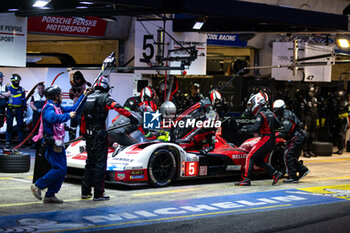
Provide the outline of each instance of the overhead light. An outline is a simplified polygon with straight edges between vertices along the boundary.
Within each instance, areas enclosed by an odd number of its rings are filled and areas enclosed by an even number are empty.
[[[81,20],[86,20],[85,16],[73,16],[74,19]]]
[[[342,49],[349,49],[350,47],[350,38],[347,36],[337,36],[335,40],[336,40],[336,42],[337,46],[341,48]]]
[[[51,0],[36,0],[34,4],[33,3],[33,7],[42,7],[46,6],[50,1],[51,3]]]
[[[81,4],[90,5],[95,4],[93,2],[83,1],[78,2]]]
[[[193,27],[194,30],[200,30],[206,21],[207,17],[199,17],[196,21]]]
[[[339,39],[338,42],[340,47],[343,48],[349,48],[350,46],[349,40],[345,39]]]
[[[101,17],[102,20],[109,21],[110,22],[115,21],[118,19],[115,17],[111,16],[107,16],[105,17]]]
[[[89,7],[87,6],[78,6],[74,8],[81,9],[85,9]]]
[[[8,9],[9,12],[12,12],[19,11],[19,9],[15,8],[11,9]]]
[[[200,22],[199,21],[195,22],[195,23],[193,27],[193,29],[198,30],[200,30],[204,24],[204,22]]]

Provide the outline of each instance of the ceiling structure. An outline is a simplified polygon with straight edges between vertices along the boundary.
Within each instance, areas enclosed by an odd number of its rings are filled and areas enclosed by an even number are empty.
[[[150,1],[138,0],[88,0],[84,1],[76,0],[52,0],[44,9],[34,8],[32,6],[35,0],[12,0],[3,2],[0,6],[0,13],[14,12],[18,16],[73,16],[77,17],[92,16],[113,19],[113,16],[125,15],[142,17],[143,16],[154,16],[159,18],[166,14],[177,14],[174,19],[174,31],[193,31],[192,27],[194,23],[198,18],[205,19],[206,22],[200,31],[205,32],[311,32],[346,32],[348,29],[348,19],[347,15],[341,15],[304,10],[286,7],[233,0],[154,0]]]

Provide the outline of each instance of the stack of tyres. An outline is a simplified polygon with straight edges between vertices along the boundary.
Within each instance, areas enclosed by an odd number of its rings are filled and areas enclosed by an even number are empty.
[[[12,152],[2,154],[1,152],[0,157],[0,172],[7,173],[17,173],[28,172],[30,169],[30,156],[28,153],[24,153],[16,151],[12,151]]]

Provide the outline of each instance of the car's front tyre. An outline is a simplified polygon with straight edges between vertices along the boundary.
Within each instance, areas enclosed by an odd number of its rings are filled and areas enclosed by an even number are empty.
[[[159,148],[153,152],[150,158],[148,165],[148,175],[149,181],[152,186],[159,187],[163,187],[169,185],[173,180],[175,176],[176,172],[176,163],[175,156],[173,152],[165,148]]]

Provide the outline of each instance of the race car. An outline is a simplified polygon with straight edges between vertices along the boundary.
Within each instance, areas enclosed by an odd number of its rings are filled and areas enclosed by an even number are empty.
[[[175,180],[192,179],[196,178],[225,176],[243,173],[247,155],[250,150],[258,141],[259,137],[252,138],[247,140],[239,147],[226,142],[220,135],[216,135],[216,140],[215,149],[207,154],[202,156],[198,151],[186,151],[177,144],[169,142],[154,141],[139,143],[129,146],[121,150],[109,146],[108,154],[106,182],[129,184],[137,184],[148,183],[153,186],[160,187],[166,186]],[[82,176],[87,154],[85,148],[85,141],[81,140],[70,144],[66,151],[67,155],[67,164],[68,168],[67,173],[67,177],[78,177]],[[284,161],[283,163],[284,139],[277,138],[274,150],[266,156],[266,161],[280,171],[285,172]],[[261,168],[254,166],[254,172],[258,173],[264,172]]]

